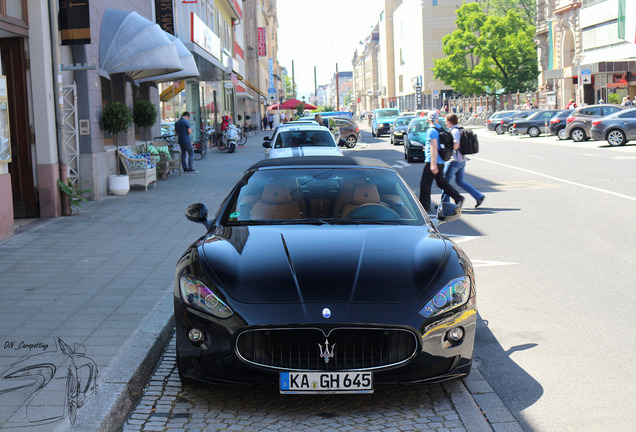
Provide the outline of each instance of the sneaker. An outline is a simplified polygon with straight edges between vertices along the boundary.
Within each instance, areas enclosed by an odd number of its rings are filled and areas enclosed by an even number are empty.
[[[476,208],[478,208],[483,202],[485,198],[485,196],[482,196],[481,198],[476,201],[475,209]]]
[[[460,208],[462,208],[463,204],[465,200],[464,196],[463,198],[462,196],[457,202],[456,200],[456,205]]]
[[[192,169],[194,170],[190,170],[187,172],[192,173],[197,173],[200,171],[196,170]]]

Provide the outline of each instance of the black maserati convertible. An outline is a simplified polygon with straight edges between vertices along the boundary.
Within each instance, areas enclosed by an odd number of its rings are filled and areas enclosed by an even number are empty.
[[[206,225],[207,233],[190,246],[180,259],[176,269],[174,300],[177,343],[177,368],[182,381],[197,380],[223,384],[268,385],[284,393],[369,393],[380,384],[421,384],[463,377],[470,373],[476,324],[475,285],[472,264],[464,252],[436,229],[437,223],[458,219],[461,210],[449,202],[439,207],[436,224],[423,210],[412,191],[391,167],[375,159],[315,156],[264,160],[249,168],[220,207],[216,216],[209,220],[206,205],[199,203],[187,207],[186,218]]]

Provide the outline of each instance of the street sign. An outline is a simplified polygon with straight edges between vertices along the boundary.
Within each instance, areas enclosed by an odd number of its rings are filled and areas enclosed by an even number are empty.
[[[435,99],[439,99],[439,90],[433,90],[433,98]]]
[[[584,84],[591,84],[591,70],[589,69],[581,69],[581,83]]]

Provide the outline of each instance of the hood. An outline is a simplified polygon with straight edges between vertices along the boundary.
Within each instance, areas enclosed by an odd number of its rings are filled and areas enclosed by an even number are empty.
[[[204,258],[212,276],[228,295],[239,302],[252,303],[355,302],[408,302],[417,299],[434,279],[446,260],[446,242],[428,227],[394,226],[284,226],[223,228],[220,235],[210,235],[202,244]]]
[[[281,148],[269,149],[269,158],[295,157],[298,156],[343,156],[342,151],[338,147],[310,146],[305,146],[303,147],[295,147]]]

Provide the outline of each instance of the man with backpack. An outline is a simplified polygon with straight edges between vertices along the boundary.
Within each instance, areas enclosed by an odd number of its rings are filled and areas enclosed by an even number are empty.
[[[420,201],[426,211],[430,213],[431,196],[430,198],[433,181],[448,195],[454,199],[456,204],[460,207],[462,206],[464,199],[445,179],[443,173],[443,166],[445,162],[439,153],[440,132],[442,129],[438,123],[439,115],[437,110],[430,110],[427,115],[430,126],[427,133],[425,148],[425,163],[420,183]]]
[[[444,165],[444,179],[449,182],[454,175],[456,183],[471,195],[476,201],[475,209],[483,203],[485,196],[464,180],[464,173],[466,162],[465,154],[472,154],[478,152],[478,143],[476,135],[471,130],[458,127],[458,117],[454,114],[450,114],[446,116],[446,125],[450,130],[453,137],[454,145],[454,150],[450,160]],[[441,198],[442,202],[450,202],[450,196],[444,191]]]

